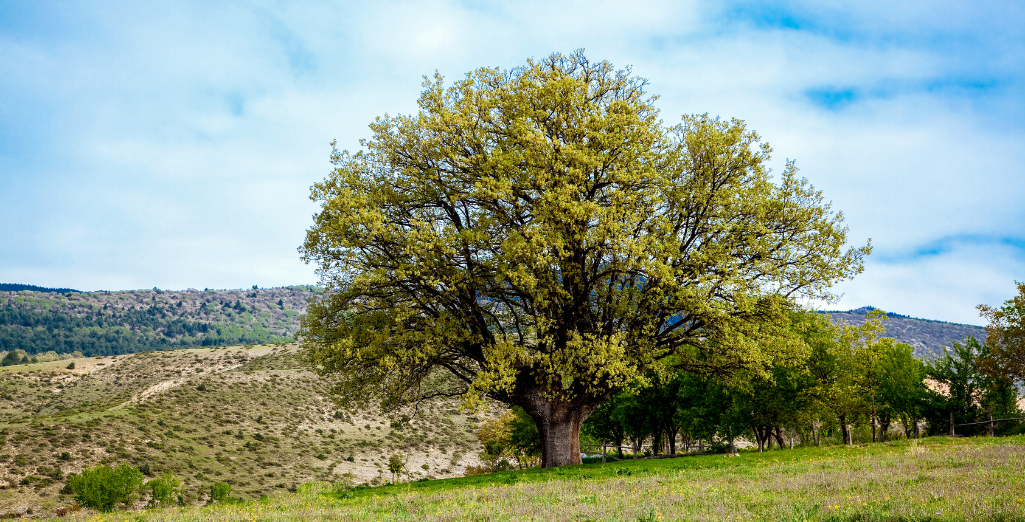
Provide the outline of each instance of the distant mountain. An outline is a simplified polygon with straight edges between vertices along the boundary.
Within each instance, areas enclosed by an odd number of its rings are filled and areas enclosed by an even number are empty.
[[[264,289],[164,291],[160,289],[106,292],[81,292],[63,289],[41,289],[27,285],[6,285],[20,288],[14,291],[0,291],[0,353],[20,349],[31,355],[54,352],[58,354],[79,352],[85,355],[114,355],[146,351],[203,346],[225,346],[293,341],[299,326],[299,317],[306,312],[306,300],[320,290],[311,286],[298,286]]]
[[[886,336],[911,345],[915,348],[915,355],[921,358],[931,358],[943,354],[943,348],[951,346],[951,340],[961,342],[967,337],[974,337],[981,342],[985,342],[986,334],[985,328],[979,326],[916,318],[894,313],[887,313],[888,320],[883,322]],[[829,315],[834,322],[842,321],[848,324],[859,326],[865,322],[867,313],[876,308],[867,306],[847,311],[829,311],[821,312]]]

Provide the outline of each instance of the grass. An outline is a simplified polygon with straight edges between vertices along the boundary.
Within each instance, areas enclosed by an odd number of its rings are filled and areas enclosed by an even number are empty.
[[[296,492],[250,502],[219,506],[181,508],[83,518],[99,521],[160,520],[164,521],[337,520],[376,521],[436,520],[445,521],[563,520],[570,521],[752,520],[767,521],[1025,521],[1025,436],[988,439],[954,439],[938,438],[854,447],[808,448],[744,454],[730,459],[717,455],[585,465],[550,470],[534,469],[479,476],[354,489],[336,488],[325,482],[307,484]]]

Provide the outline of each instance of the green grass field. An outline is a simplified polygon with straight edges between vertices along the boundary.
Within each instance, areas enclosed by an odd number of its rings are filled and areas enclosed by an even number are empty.
[[[140,520],[190,521],[195,520],[249,521],[334,520],[480,520],[650,521],[667,520],[865,521],[1025,521],[1025,436],[1002,438],[949,439],[939,438],[852,447],[809,448],[745,454],[731,458],[717,455],[585,465],[551,470],[533,469],[482,476],[396,484],[372,488],[345,489],[323,482],[307,484],[295,492],[244,503],[91,516],[78,515],[78,519],[119,521]]]

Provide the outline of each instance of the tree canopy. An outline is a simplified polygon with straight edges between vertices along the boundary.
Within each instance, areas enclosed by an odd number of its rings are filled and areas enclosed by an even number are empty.
[[[988,356],[981,361],[983,369],[991,375],[997,375],[1017,381],[1025,380],[1025,283],[1016,283],[1018,295],[1006,301],[999,307],[992,307],[985,305],[978,305],[981,315],[989,320],[987,328],[987,343],[991,351]]]
[[[643,79],[605,62],[592,63],[579,51],[570,55],[556,54],[511,70],[480,68],[448,87],[440,76],[425,80],[417,114],[379,117],[370,126],[372,134],[357,152],[333,151],[334,172],[313,187],[311,198],[322,205],[301,249],[305,261],[316,264],[327,293],[312,301],[299,336],[319,371],[337,376],[339,397],[355,406],[377,397],[388,407],[442,394],[490,398],[521,407],[535,420],[541,433],[543,466],[579,463],[578,426],[595,407],[634,380],[678,369],[725,376],[740,369],[765,371],[771,361],[801,346],[784,324],[796,298],[828,298],[831,284],[859,273],[870,247],[848,247],[843,219],[789,162],[774,180],[766,165],[772,149],[742,122],[689,114],[677,125],[664,124]]]

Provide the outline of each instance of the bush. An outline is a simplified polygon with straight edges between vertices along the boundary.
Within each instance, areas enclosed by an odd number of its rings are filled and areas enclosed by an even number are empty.
[[[176,477],[173,472],[167,471],[160,477],[149,481],[146,485],[150,490],[151,498],[149,502],[150,506],[169,506],[179,502],[181,495],[181,480]]]
[[[74,362],[72,362],[67,365],[66,369],[72,370],[75,369],[76,366]]]
[[[227,498],[231,491],[231,487],[228,483],[221,482],[211,485],[210,490],[210,502],[222,502],[229,499]]]
[[[113,469],[99,464],[94,467],[83,470],[82,475],[70,475],[67,482],[79,504],[105,512],[113,511],[117,504],[130,501],[143,484],[143,473],[136,468],[126,464],[122,464]]]

